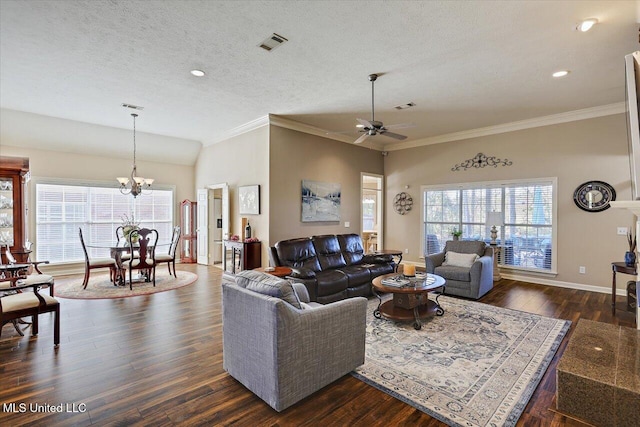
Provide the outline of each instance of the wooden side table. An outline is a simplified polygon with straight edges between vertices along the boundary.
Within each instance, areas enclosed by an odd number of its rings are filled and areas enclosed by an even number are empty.
[[[283,278],[291,274],[292,273],[292,269],[288,267],[283,266],[279,266],[277,267],[271,267],[275,270],[267,271],[266,269],[270,267],[261,267],[252,270],[257,271]]]
[[[637,275],[636,265],[632,266],[628,266],[623,262],[611,262],[613,275],[612,278],[612,312],[615,316],[616,306],[615,308],[616,302],[616,273],[622,273],[632,275]]]

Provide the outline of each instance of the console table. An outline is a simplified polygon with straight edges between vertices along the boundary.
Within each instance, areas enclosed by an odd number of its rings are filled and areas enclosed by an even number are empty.
[[[615,315],[616,306],[615,308],[616,300],[616,273],[622,273],[632,275],[637,275],[636,266],[628,266],[623,262],[611,262],[613,274],[612,281],[612,313]]]
[[[228,240],[223,240],[223,266],[224,274],[231,275],[235,275],[237,271],[252,269],[261,267],[261,242],[247,242]],[[228,259],[231,261],[229,266]],[[231,251],[228,257],[228,251]]]

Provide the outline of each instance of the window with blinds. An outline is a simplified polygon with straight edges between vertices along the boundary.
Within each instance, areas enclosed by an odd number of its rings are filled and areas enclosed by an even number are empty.
[[[79,238],[78,228],[82,227],[84,240],[86,244],[107,245],[115,242],[115,229],[122,224],[124,216],[135,217],[142,227],[158,229],[159,243],[168,243],[171,239],[173,220],[173,190],[154,189],[152,193],[139,196],[135,199],[130,195],[124,195],[116,188],[36,183],[36,224],[37,258],[55,263],[85,261]],[[91,257],[109,257],[109,250],[104,248],[87,248]]]
[[[501,248],[499,261],[502,266],[550,272],[554,271],[555,235],[555,179],[540,180],[528,181],[457,184],[456,188],[448,187],[423,187],[423,216],[424,254],[430,254],[442,251],[446,241],[452,239],[451,231],[462,230],[461,240],[480,240],[491,243],[491,229],[494,224],[498,231],[497,243]]]

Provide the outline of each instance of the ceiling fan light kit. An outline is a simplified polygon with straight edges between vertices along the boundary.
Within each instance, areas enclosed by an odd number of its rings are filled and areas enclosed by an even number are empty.
[[[412,124],[400,124],[384,126],[383,122],[375,120],[374,87],[374,82],[378,79],[378,74],[369,74],[369,80],[372,84],[371,109],[372,109],[371,120],[367,120],[359,118],[355,119],[360,123],[356,126],[362,134],[359,138],[354,141],[354,144],[359,144],[364,142],[368,138],[377,135],[381,135],[399,140],[403,140],[407,138],[405,135],[389,132],[389,129],[396,128],[403,128],[412,127]]]

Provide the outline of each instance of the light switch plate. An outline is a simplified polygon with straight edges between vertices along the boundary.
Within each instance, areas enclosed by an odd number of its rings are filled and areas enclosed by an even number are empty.
[[[345,228],[349,228],[350,226],[350,222],[346,221],[348,222],[344,222],[344,224]]]

